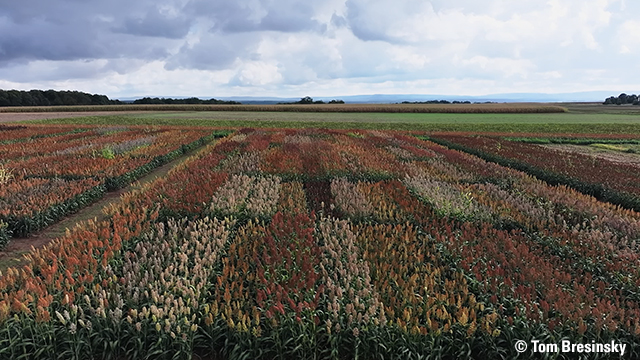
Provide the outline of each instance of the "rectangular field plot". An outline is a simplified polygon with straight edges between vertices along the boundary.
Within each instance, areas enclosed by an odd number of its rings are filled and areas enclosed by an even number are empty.
[[[11,232],[15,236],[25,236],[46,227],[67,214],[72,213],[102,197],[105,191],[111,191],[121,188],[155,168],[192,149],[202,145],[211,139],[213,131],[209,130],[150,127],[84,127],[75,129],[57,126],[0,126],[0,133],[0,194],[0,221],[6,225],[2,227],[5,234],[0,237],[6,239],[6,233]]]
[[[640,212],[640,155],[636,154],[635,150],[640,140],[638,135],[617,136],[611,135],[574,136],[569,138],[541,137],[504,138],[496,136],[466,136],[455,134],[434,135],[432,141],[479,156],[484,159],[524,171],[552,184],[566,185],[602,200],[610,202]],[[606,154],[590,152],[580,148],[588,145],[593,149],[597,148],[609,152]],[[548,144],[565,145],[564,147],[552,147]]]
[[[640,315],[639,268],[640,213],[603,202],[563,186],[552,186],[529,175],[401,132],[300,129],[253,130],[247,127],[203,148],[159,180],[123,197],[121,204],[108,208],[109,221],[85,223],[51,245],[30,253],[31,265],[10,270],[0,277],[0,357],[10,358],[27,352],[29,358],[125,359],[155,358],[308,359],[516,358],[516,340],[627,343],[625,356],[639,357]],[[44,180],[55,173],[35,168],[28,174]],[[131,137],[128,129],[117,131],[123,143],[144,137]],[[83,162],[63,174],[84,176]],[[91,153],[82,142],[69,146],[83,154]],[[29,161],[27,154],[13,161]],[[51,151],[45,156],[64,157]],[[144,134],[161,138],[161,133]]]

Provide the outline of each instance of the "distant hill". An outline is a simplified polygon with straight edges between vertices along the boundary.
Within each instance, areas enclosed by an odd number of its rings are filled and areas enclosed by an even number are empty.
[[[587,92],[557,93],[552,94],[542,93],[515,93],[493,94],[477,96],[430,94],[381,94],[351,95],[313,96],[313,94],[302,94],[296,97],[227,96],[228,97],[216,97],[216,99],[226,101],[236,101],[245,104],[272,104],[298,102],[303,95],[312,95],[314,100],[328,102],[334,99],[340,99],[348,103],[380,103],[425,102],[437,100],[456,101],[486,102],[599,102],[611,95],[612,91],[589,91]],[[130,102],[141,97],[120,98],[121,101]],[[182,97],[170,96],[179,100]],[[202,96],[199,98],[210,98],[210,96]],[[632,90],[626,93],[633,93]]]

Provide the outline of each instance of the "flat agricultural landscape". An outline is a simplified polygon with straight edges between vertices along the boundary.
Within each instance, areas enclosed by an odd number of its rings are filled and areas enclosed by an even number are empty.
[[[100,125],[104,126],[119,125],[167,125],[182,126],[280,128],[323,128],[396,130],[453,131],[532,133],[640,133],[640,106],[607,106],[591,103],[570,103],[552,104],[511,104],[454,104],[444,105],[422,104],[373,104],[319,105],[156,105],[82,106],[0,108],[0,122],[25,121],[36,124]]]
[[[640,116],[631,109],[563,105],[563,113],[459,113],[212,111],[159,110],[44,119],[29,114],[23,121],[3,122],[9,114],[0,113],[0,247],[13,242],[24,245],[63,219],[72,219],[114,192],[130,188],[104,208],[99,219],[81,221],[51,242],[34,248],[17,263],[0,263],[0,358],[60,359],[256,359],[378,359],[468,358],[481,359],[537,358],[539,352],[519,352],[518,340],[544,339],[549,344],[565,341],[597,345],[596,358],[640,357],[640,158]],[[168,166],[173,168],[130,189],[133,182]]]

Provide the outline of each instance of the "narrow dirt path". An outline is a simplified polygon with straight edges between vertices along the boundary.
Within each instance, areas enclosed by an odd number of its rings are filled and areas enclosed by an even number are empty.
[[[104,197],[95,203],[85,208],[74,214],[69,215],[58,222],[44,229],[25,238],[12,238],[6,248],[0,252],[0,271],[4,271],[11,266],[19,266],[25,262],[24,255],[28,253],[33,247],[40,248],[46,245],[55,239],[65,234],[67,229],[72,229],[80,222],[92,219],[104,220],[106,217],[101,210],[106,206],[119,202],[122,194],[139,188],[144,185],[164,176],[174,167],[181,163],[201,148],[198,148],[193,151],[183,155],[164,165],[159,167],[130,185],[117,191],[106,193]]]

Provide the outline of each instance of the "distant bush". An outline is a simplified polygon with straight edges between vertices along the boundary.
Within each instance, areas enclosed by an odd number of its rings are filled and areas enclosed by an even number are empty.
[[[640,100],[639,96],[634,94],[630,95],[624,94],[626,93],[621,93],[618,97],[612,96],[608,98],[604,101],[603,105],[618,105],[627,104],[640,105]]]

